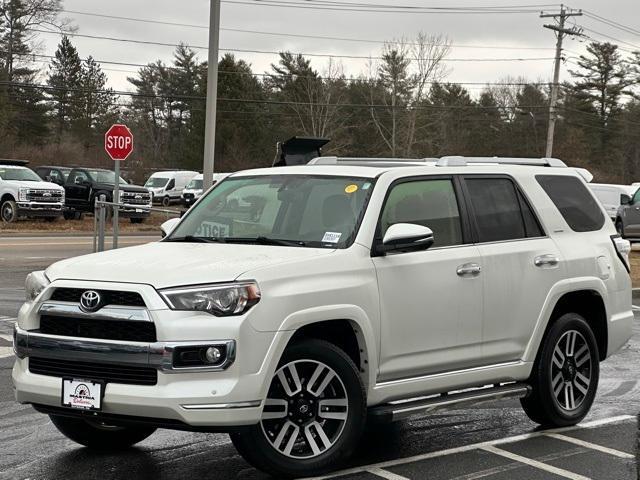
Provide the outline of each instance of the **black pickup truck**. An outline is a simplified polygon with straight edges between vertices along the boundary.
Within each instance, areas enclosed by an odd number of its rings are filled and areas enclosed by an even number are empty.
[[[66,196],[66,202],[65,219],[80,218],[83,213],[94,212],[96,199],[103,193],[108,201],[113,201],[113,191],[115,183],[115,173],[109,170],[92,168],[74,168],[68,174],[64,185]],[[149,191],[143,187],[128,184],[120,177],[120,203],[125,205],[119,209],[119,216],[130,219],[131,223],[142,223],[150,214],[148,210],[144,210],[138,207],[152,207],[152,197]]]

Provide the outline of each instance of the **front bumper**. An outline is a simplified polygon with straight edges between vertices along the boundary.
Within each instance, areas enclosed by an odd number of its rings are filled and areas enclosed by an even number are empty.
[[[119,208],[119,216],[126,218],[146,218],[150,216],[150,210],[147,209],[152,207],[152,204],[145,204],[138,207],[134,205],[129,205],[123,206]],[[145,208],[139,208],[143,206]]]
[[[18,216],[41,217],[55,217],[63,215],[64,205],[63,203],[51,203],[29,202],[17,202]]]
[[[58,280],[50,285],[34,303],[26,303],[20,310],[14,338],[17,358],[12,373],[16,401],[41,408],[61,408],[62,377],[35,373],[29,369],[30,357],[72,362],[153,368],[158,372],[156,384],[128,384],[106,381],[101,413],[115,418],[135,417],[155,425],[170,428],[174,425],[223,431],[259,422],[262,411],[262,401],[266,397],[274,367],[292,333],[288,332],[258,332],[245,317],[213,318],[207,314],[170,310],[151,286],[115,283],[103,284],[82,281]],[[80,316],[78,307],[68,302],[58,302],[57,311],[50,310],[52,291],[57,287],[80,288],[99,288],[123,291],[137,291],[143,298],[148,308],[140,308],[137,316],[126,315],[131,320],[154,322],[157,332],[157,342],[117,341],[44,334],[40,331],[40,316],[54,314],[64,317]],[[175,367],[172,354],[178,346],[228,344],[231,358],[226,364],[215,367]],[[118,319],[117,308],[108,306],[99,311],[112,319]],[[71,378],[87,378],[86,376],[71,374]]]
[[[104,340],[48,335],[24,330],[15,325],[13,337],[15,354],[20,359],[33,356],[69,361],[90,362],[136,367],[141,366],[152,367],[167,373],[196,372],[216,372],[225,370],[231,366],[235,360],[236,346],[235,340],[188,342],[155,342],[151,343]],[[213,366],[181,367],[174,366],[174,352],[181,347],[196,347],[198,346],[209,346],[222,347],[226,353],[223,361],[219,364]]]

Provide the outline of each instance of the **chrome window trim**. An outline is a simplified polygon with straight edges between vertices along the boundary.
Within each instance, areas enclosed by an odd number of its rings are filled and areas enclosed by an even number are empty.
[[[236,354],[236,340],[187,341],[181,342],[155,342],[151,343],[90,339],[42,334],[35,331],[27,331],[15,325],[13,334],[14,342],[14,352],[18,358],[22,359],[32,356],[48,358],[114,364],[126,366],[145,366],[155,368],[162,372],[169,374],[203,372],[219,372],[227,369],[235,362]],[[218,365],[190,367],[174,367],[173,362],[173,353],[177,347],[197,347],[199,346],[220,346],[225,348],[227,353],[223,362]]]
[[[130,307],[114,305],[107,305],[95,312],[91,313],[82,311],[79,304],[74,302],[52,301],[44,301],[38,309],[38,314],[42,315],[107,321],[113,320],[126,321],[137,321],[152,322],[152,319],[147,309],[142,307]]]

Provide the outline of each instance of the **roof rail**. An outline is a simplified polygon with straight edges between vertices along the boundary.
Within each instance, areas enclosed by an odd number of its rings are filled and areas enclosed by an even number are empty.
[[[435,165],[438,160],[437,158],[424,158],[420,159],[402,158],[379,158],[357,157],[347,157],[324,156],[320,157],[317,157],[311,160],[307,165],[369,165],[373,166],[394,165],[423,165],[428,164]]]
[[[513,165],[536,166],[542,166],[567,168],[567,165],[562,161],[555,158],[519,158],[497,157],[473,157],[453,156],[441,157],[437,162],[436,166],[444,167],[451,166],[465,166],[469,164],[498,164]]]

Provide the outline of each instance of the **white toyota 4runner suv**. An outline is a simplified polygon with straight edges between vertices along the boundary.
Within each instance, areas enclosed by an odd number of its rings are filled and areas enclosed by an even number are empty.
[[[546,426],[576,425],[588,412],[596,394],[600,362],[620,349],[631,336],[633,319],[627,241],[622,240],[578,172],[553,159],[444,158],[437,161],[368,160],[321,157],[304,166],[254,170],[232,174],[199,200],[165,239],[156,243],[65,260],[30,275],[26,283],[27,301],[20,310],[14,338],[17,359],[12,373],[16,399],[46,414],[64,435],[85,446],[101,449],[125,448],[146,438],[157,428],[228,432],[239,452],[254,466],[283,478],[317,474],[333,468],[356,448],[366,420],[391,421],[470,401],[517,397],[531,420]]]

